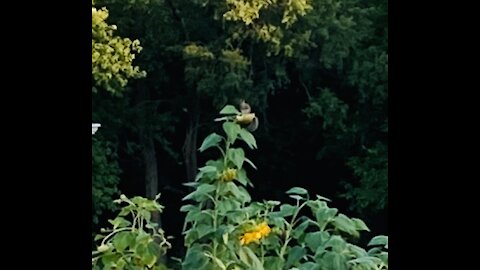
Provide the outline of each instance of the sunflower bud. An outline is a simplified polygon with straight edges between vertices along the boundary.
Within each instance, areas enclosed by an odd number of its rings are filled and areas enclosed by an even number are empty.
[[[236,178],[237,170],[232,168],[228,168],[227,170],[223,171],[222,175],[221,176],[221,180],[226,181],[230,181]]]
[[[246,113],[248,114],[243,114],[236,116],[235,122],[241,124],[250,124],[253,120],[255,117],[255,113]]]

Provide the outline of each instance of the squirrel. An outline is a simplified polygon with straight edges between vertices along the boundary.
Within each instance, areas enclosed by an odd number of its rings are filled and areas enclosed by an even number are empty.
[[[251,108],[249,104],[244,101],[246,100],[242,99],[240,101],[239,107],[242,114],[243,115],[247,114],[251,114]],[[252,115],[254,116],[251,122],[245,128],[251,132],[253,132],[258,129],[259,123],[258,117],[255,116],[255,114]]]
[[[243,114],[247,114],[251,112],[251,108],[249,104],[244,101],[246,100],[242,99],[240,100],[240,104],[239,106],[240,110],[242,113]]]

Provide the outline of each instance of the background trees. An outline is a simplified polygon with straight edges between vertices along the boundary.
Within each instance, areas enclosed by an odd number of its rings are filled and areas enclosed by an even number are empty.
[[[151,198],[160,191],[165,208],[162,226],[171,234],[179,234],[182,221],[178,216],[180,200],[188,190],[180,184],[193,179],[200,161],[197,156],[198,140],[213,131],[216,112],[227,103],[237,103],[239,98],[245,98],[253,106],[260,121],[260,127],[255,133],[260,148],[250,156],[263,171],[252,172],[252,178],[258,179],[252,196],[281,200],[292,183],[333,198],[339,207],[375,221],[370,228],[377,234],[387,231],[384,215],[387,209],[388,121],[388,46],[387,1],[371,0],[251,0],[177,0],[103,0],[96,2],[97,12],[92,21],[92,56],[94,77],[93,121],[102,123],[102,130],[96,134],[93,144],[94,192],[94,216],[102,213],[97,209],[109,209],[108,202],[118,189],[129,195],[144,195]],[[108,18],[98,10],[105,6],[109,11]]]

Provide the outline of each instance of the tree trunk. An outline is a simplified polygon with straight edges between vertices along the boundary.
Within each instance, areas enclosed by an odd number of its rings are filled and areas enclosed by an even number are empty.
[[[141,105],[138,122],[140,124],[139,129],[140,142],[141,146],[144,164],[145,182],[146,197],[149,199],[154,199],[159,192],[159,176],[158,172],[157,161],[154,138],[152,132],[150,131],[150,127],[146,126],[145,122],[150,122],[145,120],[152,116],[148,108]],[[147,89],[143,85],[138,89],[137,104],[144,103],[149,99]],[[158,224],[158,228],[162,227],[160,212],[152,212],[151,219],[152,222]],[[164,263],[166,262],[166,256],[159,256],[159,262]]]
[[[159,179],[155,146],[153,135],[151,131],[151,127],[147,126],[148,120],[152,115],[146,102],[150,99],[147,86],[142,83],[140,83],[137,89],[136,104],[139,105],[139,111],[137,120],[139,132],[139,141],[141,146],[144,164],[146,197],[149,199],[154,199],[159,192],[158,183]],[[156,223],[161,227],[160,217],[159,213],[152,213],[152,221]]]
[[[154,146],[154,141],[151,137],[149,138],[144,138],[142,143],[143,147],[143,154],[145,165],[145,179],[146,197],[150,199],[154,199],[159,192],[158,185],[158,170],[157,165],[156,152]],[[161,227],[161,223],[160,216],[158,212],[154,212],[152,215],[152,221],[156,223]]]
[[[184,154],[184,159],[186,167],[187,182],[194,182],[197,172],[197,136],[199,121],[199,106],[198,101],[194,100],[195,104],[190,112],[189,117],[189,123],[187,127],[185,140],[183,148]]]

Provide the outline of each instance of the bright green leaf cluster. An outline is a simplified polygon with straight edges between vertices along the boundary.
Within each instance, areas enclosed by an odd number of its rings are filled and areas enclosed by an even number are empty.
[[[242,55],[241,51],[238,49],[234,49],[236,50],[222,50],[220,60],[225,63],[225,66],[228,67],[228,71],[232,72],[236,72],[239,73],[247,71],[247,70],[250,65],[250,63],[246,57]]]
[[[249,1],[241,0],[225,0],[230,9],[224,13],[223,17],[227,20],[236,21],[242,21],[247,25],[251,24],[254,20],[259,18],[261,10],[278,1],[274,0],[253,0]]]
[[[233,40],[241,41],[247,37],[250,37],[267,44],[267,57],[272,54],[277,55],[284,49],[287,56],[291,56],[293,53],[292,43],[299,42],[290,37],[286,38],[284,37],[291,32],[286,31],[301,17],[305,16],[313,7],[310,0],[256,0],[252,1],[236,0],[226,0],[227,6],[223,18],[228,21],[241,22],[244,27],[238,27],[233,32],[231,38],[227,38],[227,44],[231,44]]]
[[[310,11],[313,9],[312,5],[310,4],[311,0],[289,0],[285,5],[285,9],[283,14],[282,23],[285,23],[288,27],[290,26],[298,20],[298,16],[304,16]]]
[[[129,78],[139,78],[143,77],[147,74],[136,66],[132,65],[135,58],[135,53],[142,51],[138,40],[133,41],[127,38],[123,38],[113,35],[116,29],[116,25],[109,25],[106,21],[109,15],[108,11],[105,7],[98,9],[92,6],[92,73],[94,84],[114,93],[119,91],[126,86]]]
[[[215,58],[212,52],[209,51],[209,49],[203,46],[198,45],[194,44],[190,44],[184,47],[184,54],[185,58],[189,59],[190,58],[199,58],[205,60],[212,60]]]

